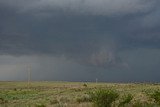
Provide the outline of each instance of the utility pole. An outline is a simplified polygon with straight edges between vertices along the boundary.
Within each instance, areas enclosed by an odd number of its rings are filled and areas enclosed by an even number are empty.
[[[30,64],[27,68],[28,74],[28,90],[30,88],[31,76],[31,67]]]

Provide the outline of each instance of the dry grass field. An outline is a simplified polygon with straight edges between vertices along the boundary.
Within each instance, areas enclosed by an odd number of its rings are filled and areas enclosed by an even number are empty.
[[[112,102],[111,106],[116,107],[120,106],[125,107],[159,107],[160,103],[160,84],[135,83],[124,83],[126,84],[120,83],[93,83],[87,82],[89,83],[77,82],[50,82],[45,81],[41,82],[31,82],[29,88],[27,82],[0,82],[0,107],[96,107],[95,102],[91,97],[89,93],[98,90],[102,89],[105,90],[113,90],[117,92],[118,94],[118,98],[113,102]],[[131,95],[133,97],[126,97],[127,95]],[[121,103],[122,105],[119,104]]]

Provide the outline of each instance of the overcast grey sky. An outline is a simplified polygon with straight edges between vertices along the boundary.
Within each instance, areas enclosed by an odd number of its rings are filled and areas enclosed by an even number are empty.
[[[30,65],[32,73],[32,79],[34,80],[81,81],[94,81],[97,77],[99,81],[116,82],[160,82],[160,20],[160,1],[158,0],[0,0],[0,80],[27,80],[27,66]]]

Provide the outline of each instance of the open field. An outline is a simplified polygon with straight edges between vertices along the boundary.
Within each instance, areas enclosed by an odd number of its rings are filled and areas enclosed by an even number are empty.
[[[146,106],[146,105],[150,107],[159,107],[159,103],[156,102],[154,98],[149,97],[146,93],[154,92],[154,90],[159,90],[160,88],[160,84],[155,84],[135,83],[130,83],[126,84],[120,83],[92,83],[72,82],[32,82],[28,88],[28,86],[27,82],[0,82],[0,107],[94,107],[94,106],[93,102],[89,99],[90,97],[88,93],[99,89],[110,89],[114,90],[119,94],[119,98],[111,105],[113,106],[117,106],[123,97],[124,95],[131,94],[133,97],[130,102],[129,101],[127,105],[124,106],[131,106],[135,107]],[[160,95],[158,94],[157,98],[159,98],[158,100],[160,99]]]

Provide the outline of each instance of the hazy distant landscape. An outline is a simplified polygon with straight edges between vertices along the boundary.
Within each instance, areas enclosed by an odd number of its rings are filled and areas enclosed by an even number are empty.
[[[49,82],[45,81],[43,82],[31,82],[29,86],[27,82],[0,82],[0,107],[101,107],[134,107],[159,107],[160,105],[160,84],[156,84],[134,83],[125,83],[127,84],[119,83],[97,83],[69,82]],[[98,94],[102,96],[97,96],[100,100],[105,100],[113,98],[111,96],[117,95],[116,96],[115,100],[112,101],[110,106],[101,106],[103,105],[98,106],[95,99],[93,98],[94,96],[95,98]],[[103,91],[110,92],[105,95],[100,93],[97,94],[97,92],[101,92]],[[91,93],[95,95],[91,95],[91,94]],[[97,91],[100,90],[102,91]],[[113,94],[108,94],[111,93]]]

